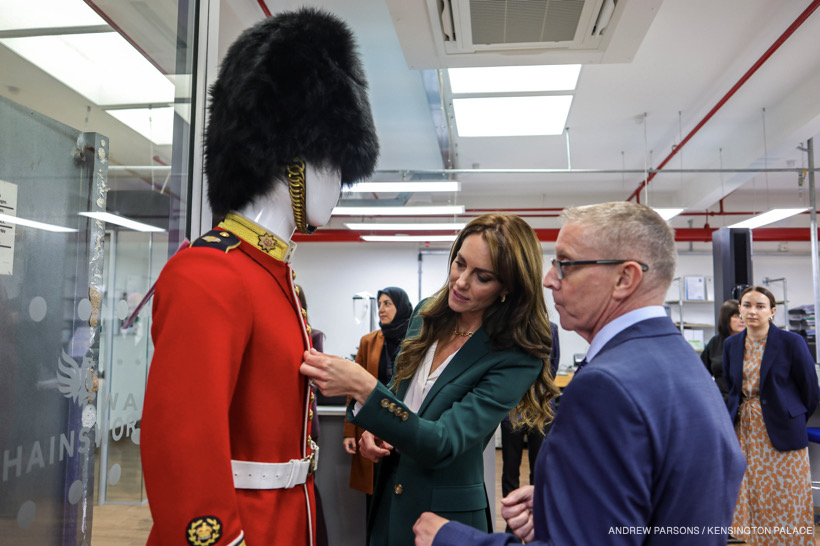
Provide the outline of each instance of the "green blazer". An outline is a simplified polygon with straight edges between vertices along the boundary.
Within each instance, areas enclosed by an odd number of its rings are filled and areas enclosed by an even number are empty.
[[[410,384],[410,380],[402,381],[396,394],[379,383],[355,417],[352,412],[353,402],[348,408],[347,419],[393,445],[396,452],[384,458],[377,476],[368,521],[372,546],[412,546],[414,542],[413,525],[422,512],[429,511],[484,531],[491,530],[491,515],[484,483],[483,452],[503,417],[517,404],[539,375],[543,362],[517,348],[499,351],[491,350],[487,333],[480,327],[458,352],[442,373],[424,400],[418,413],[411,412],[402,401]],[[418,335],[423,320],[414,314],[407,336]]]

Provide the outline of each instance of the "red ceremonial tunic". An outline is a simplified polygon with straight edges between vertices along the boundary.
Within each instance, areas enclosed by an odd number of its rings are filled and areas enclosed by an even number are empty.
[[[294,290],[291,266],[270,254],[283,256],[288,247],[249,221],[231,214],[223,224],[168,261],[157,281],[153,309],[152,335],[155,347],[147,384],[141,427],[141,451],[145,482],[153,523],[148,545],[236,546],[313,545],[315,532],[313,476],[305,484],[286,489],[252,490],[234,488],[231,460],[278,463],[310,456],[311,389],[299,370],[309,339]]]

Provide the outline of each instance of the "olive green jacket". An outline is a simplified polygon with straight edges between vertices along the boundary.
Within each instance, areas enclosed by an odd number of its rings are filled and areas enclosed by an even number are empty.
[[[382,467],[377,476],[368,521],[372,545],[412,546],[414,539],[412,526],[423,511],[432,511],[448,519],[459,521],[485,531],[490,530],[491,520],[484,480],[483,452],[503,417],[518,403],[540,373],[544,362],[517,349],[491,351],[488,335],[481,327],[470,338],[449,363],[425,398],[418,413],[411,412],[402,402],[411,380],[402,381],[396,394],[380,383],[354,417],[352,403],[348,408],[347,419],[393,445],[396,451],[382,460]],[[421,328],[422,319],[414,314],[407,336],[416,336]]]

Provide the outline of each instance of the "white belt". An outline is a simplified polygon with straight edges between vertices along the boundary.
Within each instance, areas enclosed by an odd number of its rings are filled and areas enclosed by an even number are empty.
[[[303,459],[294,459],[284,463],[267,463],[231,460],[235,489],[270,489],[291,488],[305,483],[308,477],[314,474],[318,464],[318,446],[311,441],[312,455]]]

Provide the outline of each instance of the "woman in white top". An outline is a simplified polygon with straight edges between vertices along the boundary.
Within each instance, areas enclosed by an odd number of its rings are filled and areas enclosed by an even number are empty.
[[[369,431],[359,441],[362,454],[383,464],[376,478],[368,525],[371,545],[413,545],[413,524],[423,511],[430,511],[486,531],[491,529],[490,514],[483,478],[483,451],[503,417],[509,413],[514,422],[538,428],[551,418],[549,401],[557,392],[549,367],[551,332],[541,285],[543,256],[537,236],[527,223],[516,215],[489,214],[474,219],[462,231],[451,249],[449,278],[444,287],[417,307],[397,361],[393,381],[386,388],[356,363],[313,351],[306,353],[302,373],[311,377],[327,396],[346,394],[353,398],[346,414],[349,421]]]

